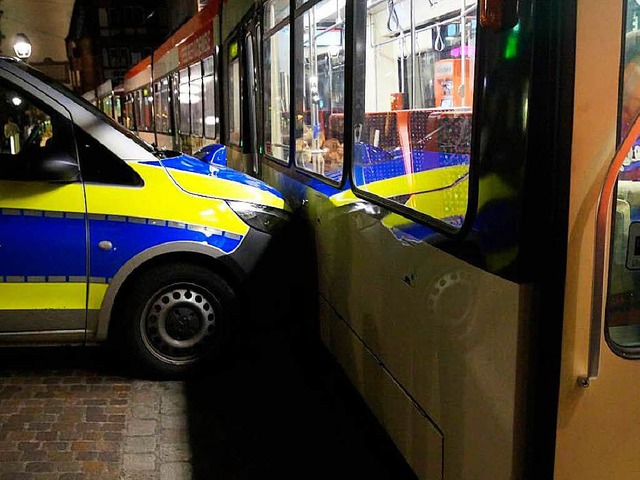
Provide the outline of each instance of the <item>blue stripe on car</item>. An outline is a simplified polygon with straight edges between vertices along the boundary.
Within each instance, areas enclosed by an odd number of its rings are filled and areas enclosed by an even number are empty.
[[[54,218],[45,216],[43,211],[37,217],[33,211],[18,210],[13,214],[0,213],[0,223],[2,227],[0,234],[0,276],[86,276],[86,226],[84,214],[78,214],[71,218]],[[55,250],[65,251],[67,254],[63,256],[51,255],[51,245],[55,241]]]
[[[83,277],[87,276],[86,257],[86,217],[82,214],[68,214],[57,211],[55,217],[47,216],[49,212],[38,212],[17,210],[11,214],[0,213],[0,222],[3,227],[0,237],[0,278],[13,277],[45,277],[42,281],[50,281],[47,277],[65,278],[67,282],[70,277]],[[243,240],[242,236],[213,228],[161,220],[126,217],[111,220],[108,215],[89,215],[90,239],[90,277],[112,278],[122,265],[132,257],[153,246],[176,241],[191,241],[211,245],[226,254],[235,250]],[[53,256],[43,233],[49,238],[55,238],[58,245],[62,244],[68,254],[63,256]],[[102,240],[109,240],[113,245],[113,249],[107,252],[97,247]]]
[[[121,223],[104,220],[89,220],[91,236],[91,276],[112,278],[122,265],[131,258],[141,252],[151,247],[165,243],[179,241],[191,241],[207,244],[220,250],[225,253],[230,253],[241,243],[242,237],[211,229],[204,231],[193,230],[191,226],[186,225],[182,228],[149,224]],[[103,240],[109,240],[115,247],[109,251],[99,250],[98,243]]]

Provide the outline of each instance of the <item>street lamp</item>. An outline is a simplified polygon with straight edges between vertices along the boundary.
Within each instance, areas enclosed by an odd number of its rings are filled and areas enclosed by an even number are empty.
[[[19,33],[15,36],[13,45],[14,51],[17,57],[23,59],[27,59],[31,56],[32,50],[32,46],[27,36],[23,33]]]

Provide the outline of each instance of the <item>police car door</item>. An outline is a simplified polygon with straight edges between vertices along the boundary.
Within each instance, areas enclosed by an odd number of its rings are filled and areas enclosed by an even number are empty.
[[[86,318],[87,270],[85,203],[83,186],[80,180],[72,127],[68,114],[63,107],[19,79],[0,77],[0,249],[0,343],[35,343],[80,342],[84,340]]]

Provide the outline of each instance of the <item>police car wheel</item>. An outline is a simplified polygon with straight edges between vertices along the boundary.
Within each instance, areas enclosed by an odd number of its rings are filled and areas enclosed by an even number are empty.
[[[189,372],[219,347],[225,321],[228,316],[234,297],[233,291],[221,277],[204,267],[190,264],[166,264],[146,271],[134,280],[131,288],[120,306],[123,319],[124,346],[130,350],[133,361],[152,375],[164,377],[178,377]]]

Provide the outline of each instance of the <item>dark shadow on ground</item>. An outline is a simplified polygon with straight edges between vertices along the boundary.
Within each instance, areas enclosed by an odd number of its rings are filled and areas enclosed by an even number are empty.
[[[231,348],[213,363],[203,376],[188,381],[185,388],[188,404],[190,437],[194,480],[286,478],[307,479],[372,479],[415,480],[415,476],[388,437],[327,351],[320,343],[316,325],[314,263],[311,250],[312,241],[302,229],[286,233],[289,240],[276,244],[265,258],[242,301],[244,312],[238,320],[242,326],[235,331]]]

